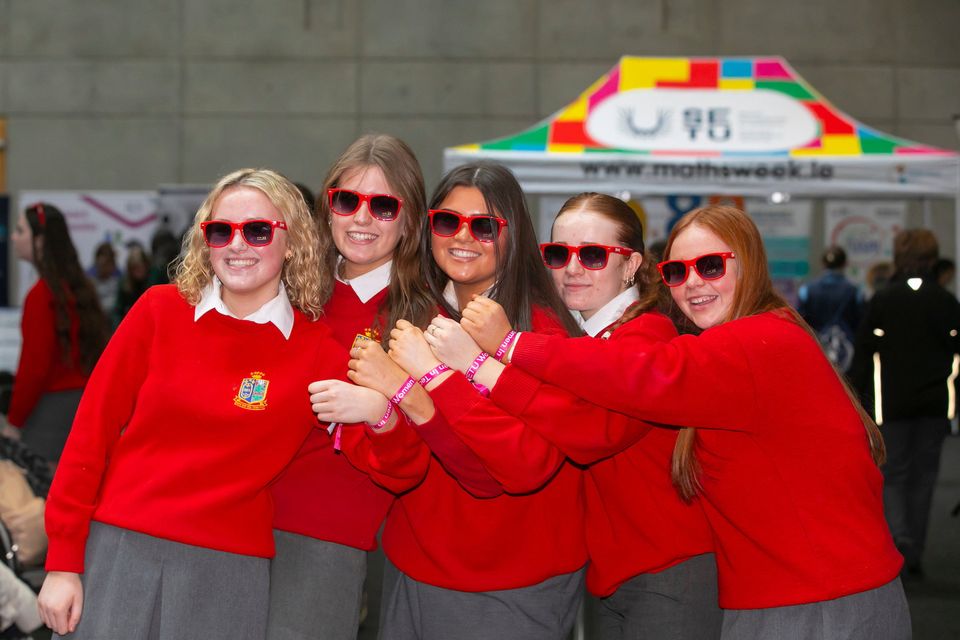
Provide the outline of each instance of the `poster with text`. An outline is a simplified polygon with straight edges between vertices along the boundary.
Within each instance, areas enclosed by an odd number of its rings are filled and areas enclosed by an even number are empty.
[[[906,201],[890,200],[861,201],[855,200],[830,200],[825,203],[825,246],[839,245],[846,251],[848,259],[846,274],[853,281],[861,285],[865,284],[867,271],[878,262],[892,262],[894,236],[905,227],[908,206]]]

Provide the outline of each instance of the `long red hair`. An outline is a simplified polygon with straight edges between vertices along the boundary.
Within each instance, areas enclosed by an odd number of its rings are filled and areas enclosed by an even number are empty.
[[[721,205],[712,205],[693,210],[684,216],[671,231],[664,253],[664,260],[669,259],[673,244],[678,236],[691,226],[697,225],[711,232],[732,248],[736,256],[738,277],[729,315],[724,322],[770,311],[778,310],[809,333],[812,339],[816,339],[811,328],[774,288],[769,272],[766,253],[759,230],[747,214],[733,207]],[[686,426],[679,433],[675,447],[672,464],[672,479],[682,497],[690,501],[700,490],[699,476],[700,468],[695,454],[696,429]],[[885,450],[881,434],[876,424],[863,407],[842,375],[836,373],[859,414],[866,430],[873,460],[879,465],[885,461]]]

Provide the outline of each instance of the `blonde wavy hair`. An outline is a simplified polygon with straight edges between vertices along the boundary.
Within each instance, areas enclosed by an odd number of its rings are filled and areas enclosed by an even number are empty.
[[[209,251],[199,224],[212,219],[215,203],[226,190],[237,187],[246,187],[256,189],[263,193],[280,212],[287,225],[287,248],[290,256],[284,263],[281,274],[291,304],[315,321],[322,313],[322,308],[331,295],[333,287],[332,271],[320,253],[317,226],[299,190],[287,179],[274,171],[266,169],[240,169],[221,178],[205,199],[184,239],[181,254],[182,258],[176,266],[175,281],[178,289],[187,301],[194,305],[199,302],[203,289],[211,283],[214,275]]]

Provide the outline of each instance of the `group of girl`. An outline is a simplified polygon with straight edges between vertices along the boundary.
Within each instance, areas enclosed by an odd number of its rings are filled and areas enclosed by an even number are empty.
[[[607,195],[582,194],[567,201],[555,220],[551,241],[538,247],[523,192],[507,168],[485,163],[462,166],[445,175],[428,203],[419,166],[408,146],[391,136],[369,135],[354,142],[329,171],[313,219],[293,185],[269,170],[243,170],[222,178],[203,204],[185,241],[175,285],[152,288],[134,307],[103,354],[83,397],[48,502],[49,574],[40,596],[42,617],[59,634],[79,638],[356,638],[366,560],[380,527],[386,559],[380,638],[566,638],[582,598],[582,582],[602,600],[602,638],[908,638],[911,625],[898,575],[901,563],[882,516],[879,436],[800,320],[772,288],[760,234],[745,213],[713,206],[690,212],[673,230],[660,266],[646,258],[640,221],[627,205]],[[676,306],[703,333],[680,336],[666,315],[667,288]]]

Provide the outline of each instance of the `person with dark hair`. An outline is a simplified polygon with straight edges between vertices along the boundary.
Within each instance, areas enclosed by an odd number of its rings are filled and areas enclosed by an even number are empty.
[[[847,371],[852,361],[854,335],[862,319],[863,296],[859,288],[845,277],[844,270],[847,264],[846,252],[841,246],[833,245],[825,250],[822,257],[824,273],[812,282],[802,285],[798,292],[798,312],[816,333],[827,356],[842,371]]]
[[[181,248],[182,239],[166,228],[159,228],[151,238],[151,253],[152,263],[150,267],[148,278],[148,286],[159,284],[167,284],[171,282],[171,271],[175,268],[177,259]]]
[[[522,332],[505,355],[510,365],[599,404],[651,422],[654,426],[682,425],[673,454],[672,477],[682,498],[699,499],[715,540],[724,640],[825,637],[861,640],[904,640],[911,635],[909,612],[898,574],[903,562],[886,525],[881,501],[883,442],[878,429],[817,344],[811,329],[773,288],[761,235],[748,215],[732,207],[712,205],[687,213],[671,231],[664,259],[658,266],[675,303],[703,332],[660,342],[639,334],[628,340],[567,339]],[[591,428],[589,424],[566,423],[572,432]]]
[[[689,640],[711,640],[720,636],[721,616],[717,595],[717,576],[712,536],[699,501],[683,502],[671,484],[670,465],[678,431],[667,429],[632,430],[643,437],[624,440],[612,426],[622,423],[631,432],[623,416],[610,412],[605,416],[584,419],[568,410],[561,421],[554,415],[538,416],[511,392],[504,408],[520,407],[520,414],[537,432],[586,469],[586,537],[590,558],[586,587],[599,598],[597,628],[600,639],[659,637]],[[678,334],[668,318],[657,311],[667,302],[654,264],[644,252],[643,225],[628,205],[613,196],[584,192],[567,200],[553,223],[551,242],[541,245],[541,253],[560,294],[585,332],[596,339],[620,342],[642,334],[651,340],[668,341]],[[487,353],[497,348],[510,326],[489,329],[487,319],[496,312],[490,299],[477,298],[467,306],[462,323]],[[501,384],[508,390],[525,387],[517,382],[526,376],[515,367],[507,367],[493,388],[491,397],[498,401]],[[549,393],[557,396],[568,393],[551,386]],[[591,428],[569,429],[571,422]],[[541,386],[538,396],[548,392]]]
[[[108,318],[113,318],[121,277],[121,273],[117,265],[116,254],[113,245],[109,242],[102,242],[96,247],[94,255],[94,263],[88,270],[88,274],[95,287],[104,315]]]
[[[476,350],[466,359],[445,362],[430,345],[459,326],[462,311],[475,295],[485,294],[500,301],[518,328],[556,334],[579,333],[543,266],[522,191],[513,174],[500,164],[479,163],[457,167],[444,176],[430,201],[429,222],[420,231],[422,274],[441,311],[425,332],[403,319],[390,333],[389,358],[376,343],[367,342],[352,348],[351,380],[381,392],[406,413],[433,454],[388,514],[382,538],[388,563],[381,623],[381,639],[564,638],[572,626],[580,598],[586,555],[583,526],[582,472],[534,432],[526,433],[523,421],[497,406],[485,388],[487,376],[495,372],[493,358]],[[367,465],[380,483],[398,474],[384,457],[395,454],[388,438],[408,425],[399,425],[392,430],[367,431]],[[468,456],[454,447],[457,443],[475,454],[501,489],[492,491],[476,482],[478,474],[461,463]],[[334,420],[336,399],[325,386],[310,396],[321,419]],[[438,415],[455,437],[452,444],[426,429]]]
[[[114,307],[114,325],[118,325],[136,302],[150,286],[150,278],[151,260],[143,246],[137,242],[131,242],[127,248],[127,261],[118,288],[116,301]]]
[[[54,464],[59,459],[87,380],[108,339],[109,327],[93,285],[83,272],[64,217],[59,209],[47,202],[28,206],[19,219],[13,233],[14,252],[19,259],[34,265],[40,278],[24,299],[22,322],[23,340],[7,421],[23,431],[23,442]]]
[[[937,261],[933,268],[934,275],[939,285],[945,289],[950,286],[954,282],[956,275],[956,264],[952,259],[940,257]]]
[[[316,197],[310,188],[301,183],[294,183],[297,188],[300,192],[308,208],[312,215],[316,215]]]
[[[425,218],[426,196],[419,162],[407,144],[391,135],[370,134],[353,141],[331,166],[324,181],[318,212],[319,251],[322,260],[336,279],[332,296],[324,306],[325,320],[332,326],[335,339],[348,350],[359,334],[379,342],[388,327],[402,317],[426,327],[436,308],[419,275],[419,232]],[[394,500],[394,494],[377,485],[336,451],[328,434],[315,429],[287,470],[272,487],[275,510],[274,531],[277,553],[271,565],[271,587],[267,640],[356,639],[369,551],[376,549],[376,536]]]
[[[938,243],[933,233],[925,229],[911,229],[899,232],[894,239],[894,274],[889,284],[873,296],[868,305],[865,319],[857,334],[856,355],[851,375],[867,407],[872,411],[886,442],[887,450],[883,493],[886,516],[895,541],[906,561],[905,574],[909,577],[923,577],[922,562],[934,489],[939,469],[942,446],[956,412],[956,380],[960,366],[960,302],[937,282],[934,272],[938,257]]]

